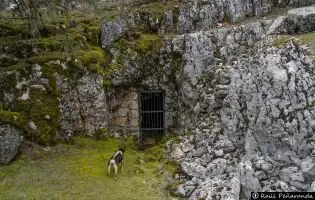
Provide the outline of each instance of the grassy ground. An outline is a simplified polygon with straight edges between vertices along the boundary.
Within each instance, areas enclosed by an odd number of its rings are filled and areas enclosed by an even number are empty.
[[[108,176],[106,169],[108,159],[121,143],[119,139],[111,139],[107,141],[97,141],[90,139],[76,138],[74,145],[61,144],[51,148],[34,147],[24,150],[17,160],[8,166],[0,166],[0,196],[2,200],[11,199],[91,199],[118,200],[163,200],[172,199],[166,190],[166,183],[165,179],[166,173],[159,175],[156,170],[159,165],[157,160],[160,152],[155,155],[156,151],[138,152],[133,146],[131,140],[123,143],[127,144],[125,171],[123,174],[119,173],[118,180]],[[147,162],[139,164],[140,159]]]
[[[315,60],[315,32],[311,33],[299,35],[296,37],[298,38],[303,42],[307,44],[311,49],[312,55],[312,56]]]
[[[291,35],[280,35],[274,36],[274,45],[279,48],[281,47],[287,43],[292,40],[294,40],[300,43],[301,44],[306,44],[310,49],[310,57],[313,59],[315,59],[315,32],[310,32],[312,33],[298,34],[293,36]]]

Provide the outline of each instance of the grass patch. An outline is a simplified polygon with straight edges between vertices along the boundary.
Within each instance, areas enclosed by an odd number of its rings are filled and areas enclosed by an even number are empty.
[[[169,10],[173,10],[175,8],[173,7],[179,6],[179,3],[176,1],[168,1],[164,2],[154,2],[146,4],[139,6],[136,7],[136,11],[137,10],[141,12],[147,12],[152,13],[153,16],[157,18],[159,18]]]
[[[311,47],[312,56],[315,60],[315,32],[311,33],[305,34],[303,34],[296,36],[296,37],[304,43],[308,45],[309,45],[310,49]]]
[[[279,36],[276,36],[274,40],[274,44],[277,48],[281,48],[282,47],[286,44],[291,40],[292,40],[292,37],[283,35]]]
[[[97,199],[120,200],[126,199],[131,200],[152,200],[159,199],[164,200],[171,199],[165,189],[163,176],[156,173],[158,162],[145,162],[140,164],[138,160],[143,158],[147,152],[138,152],[135,148],[134,141],[130,139],[123,141],[116,139],[103,140],[99,141],[83,138],[75,138],[74,145],[60,144],[52,148],[48,151],[44,151],[39,154],[41,156],[31,156],[29,152],[24,152],[15,162],[8,166],[0,166],[0,195],[2,200],[11,199]],[[107,160],[122,143],[127,147],[125,155],[125,171],[122,175],[119,169],[118,180],[116,181],[107,175]]]
[[[282,47],[290,41],[292,40],[298,43],[299,44],[303,43],[309,46],[311,50],[311,56],[314,60],[315,58],[315,32],[311,33],[303,34],[293,36],[283,35],[279,36],[275,36],[274,40],[274,44],[277,48],[281,48]]]

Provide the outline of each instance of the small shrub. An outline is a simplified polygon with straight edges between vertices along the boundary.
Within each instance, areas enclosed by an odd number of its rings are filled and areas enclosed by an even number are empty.
[[[107,128],[102,128],[98,130],[95,134],[95,139],[98,140],[105,140],[109,139],[110,136]]]

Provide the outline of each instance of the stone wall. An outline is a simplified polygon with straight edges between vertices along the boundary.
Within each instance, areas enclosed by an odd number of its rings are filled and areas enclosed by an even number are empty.
[[[111,132],[115,135],[122,135],[127,136],[132,135],[139,136],[139,119],[138,98],[138,94],[135,88],[131,88],[127,90],[122,90],[108,95],[109,101],[108,103],[109,107],[110,120],[109,121],[109,128]]]

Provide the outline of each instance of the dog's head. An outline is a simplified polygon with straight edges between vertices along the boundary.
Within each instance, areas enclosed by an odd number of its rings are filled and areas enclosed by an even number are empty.
[[[120,151],[124,153],[125,152],[125,148],[123,147],[119,147],[119,151]]]

